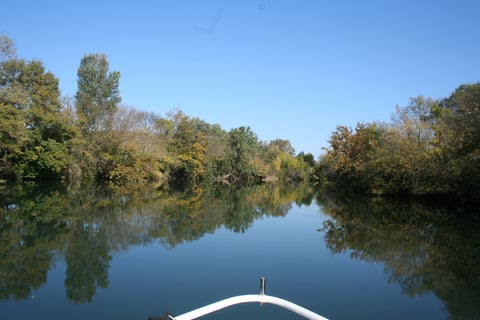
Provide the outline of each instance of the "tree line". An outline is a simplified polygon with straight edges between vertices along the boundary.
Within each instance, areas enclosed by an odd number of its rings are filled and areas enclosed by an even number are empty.
[[[405,107],[398,106],[390,122],[358,123],[356,127],[338,126],[329,139],[329,145],[317,162],[311,153],[296,153],[289,140],[277,139],[267,142],[263,141],[247,126],[225,130],[219,124],[210,124],[198,118],[188,116],[177,108],[162,116],[122,105],[119,89],[120,72],[110,70],[105,54],[93,53],[82,56],[77,73],[77,91],[75,96],[61,96],[58,79],[37,60],[28,61],[17,57],[13,41],[0,34],[0,181],[42,180],[51,179],[71,181],[94,179],[114,184],[125,184],[149,181],[160,187],[180,185],[197,185],[206,181],[230,185],[247,185],[270,181],[312,181],[318,187],[380,195],[452,195],[468,201],[480,201],[480,110],[480,83],[460,85],[449,97],[437,100],[420,96],[411,99]]]
[[[227,184],[252,184],[269,180],[292,181],[306,181],[312,172],[315,162],[312,154],[296,153],[289,140],[277,139],[267,142],[259,140],[250,127],[240,127],[227,131],[216,124],[210,124],[198,118],[188,116],[178,109],[170,111],[165,117],[122,105],[119,89],[120,71],[110,71],[106,55],[97,53],[87,54],[82,57],[77,73],[77,91],[74,97],[60,95],[59,80],[37,60],[28,61],[17,57],[14,42],[7,37],[0,35],[0,177],[1,181],[42,180],[51,179],[77,181],[93,178],[116,184],[136,183],[142,181],[152,182],[161,187],[186,184],[193,185],[206,181]]]
[[[375,195],[397,195],[401,194],[417,196],[448,195],[467,201],[480,202],[480,126],[480,83],[459,85],[449,97],[437,100],[420,96],[411,99],[408,105],[403,107],[397,106],[396,111],[389,123],[374,122],[368,123],[359,123],[354,129],[339,125],[330,137],[329,146],[316,167],[317,184],[333,189],[346,189]]]

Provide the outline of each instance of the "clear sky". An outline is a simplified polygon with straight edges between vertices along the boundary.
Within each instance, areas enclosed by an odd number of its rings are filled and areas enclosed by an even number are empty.
[[[219,124],[226,130],[248,125],[264,141],[280,138],[290,140],[296,151],[310,152],[318,157],[337,125],[355,126],[356,122],[389,121],[396,105],[406,105],[411,97],[422,95],[434,98],[447,97],[459,84],[480,82],[480,0],[474,0],[258,0],[188,0],[114,1],[90,0],[74,1],[2,0],[0,7],[0,33],[9,36],[16,44],[19,56],[28,59],[38,59],[59,78],[62,94],[74,95],[76,91],[76,72],[82,56],[88,53],[106,53],[111,70],[121,71],[120,87],[123,104],[164,116],[169,111],[177,107],[188,115]]]

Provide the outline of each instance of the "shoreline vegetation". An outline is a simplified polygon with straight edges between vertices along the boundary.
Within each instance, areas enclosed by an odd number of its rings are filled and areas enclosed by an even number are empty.
[[[217,124],[210,124],[198,118],[188,116],[178,109],[172,110],[164,117],[121,104],[119,88],[120,72],[110,70],[106,55],[96,53],[83,55],[77,74],[77,91],[74,97],[69,96],[61,97],[58,84],[59,80],[37,60],[27,61],[16,56],[14,43],[6,37],[0,37],[0,115],[1,119],[0,164],[0,179],[11,181],[40,180],[62,180],[68,182],[95,180],[105,183],[119,185],[138,183],[152,183],[159,188],[169,188],[173,186],[193,186],[203,183],[218,183],[228,185],[249,185],[269,181],[297,182],[306,181],[312,172],[315,163],[313,155],[300,152],[297,156],[289,140],[277,139],[268,142],[260,141],[255,133],[248,127],[240,127],[227,131]]]
[[[227,131],[217,124],[210,124],[198,118],[188,116],[178,109],[168,112],[165,117],[121,104],[119,88],[120,72],[110,70],[106,55],[97,53],[87,54],[82,57],[77,73],[77,91],[75,96],[61,96],[58,79],[37,60],[30,61],[17,57],[14,42],[7,37],[0,34],[0,185],[11,181],[42,180],[59,180],[72,183],[88,180],[95,180],[115,186],[143,183],[148,183],[162,189],[213,183],[228,186],[243,186],[271,182],[290,183],[307,182],[317,189],[346,190],[379,196],[392,196],[405,195],[419,197],[447,195],[465,202],[480,202],[480,170],[480,83],[460,85],[448,98],[437,100],[420,96],[413,98],[406,107],[398,106],[390,123],[359,123],[354,129],[339,125],[329,138],[329,145],[317,161],[311,153],[296,153],[289,140],[277,139],[267,142],[260,140],[250,127],[244,126]]]
[[[476,203],[480,202],[480,120],[480,82],[475,84],[462,84],[447,98],[436,100],[420,96],[411,99],[409,104],[404,107],[397,106],[390,123],[373,122],[369,123],[360,123],[353,129],[339,125],[329,140],[330,145],[316,167],[317,184],[332,189],[347,189],[351,191],[381,196],[400,196],[430,198],[439,197],[454,199],[464,203]]]

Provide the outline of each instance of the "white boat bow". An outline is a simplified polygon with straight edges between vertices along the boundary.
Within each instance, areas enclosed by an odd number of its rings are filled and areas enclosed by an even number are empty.
[[[165,315],[162,317],[150,317],[151,320],[167,319],[174,320],[193,320],[214,312],[227,308],[234,305],[248,303],[273,304],[289,310],[302,316],[307,319],[314,320],[328,320],[328,319],[310,310],[287,300],[265,294],[265,286],[266,280],[262,277],[260,280],[260,294],[252,294],[235,296],[222,300],[213,303],[185,313],[177,316]]]

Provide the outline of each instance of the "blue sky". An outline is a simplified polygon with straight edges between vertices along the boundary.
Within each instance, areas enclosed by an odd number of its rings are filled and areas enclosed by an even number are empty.
[[[190,116],[221,125],[226,130],[247,125],[264,141],[280,138],[290,140],[296,151],[312,152],[317,157],[327,145],[329,137],[338,124],[354,127],[357,122],[388,121],[396,105],[406,105],[411,97],[422,95],[434,98],[447,97],[459,84],[480,82],[480,1],[476,0],[315,0],[213,1],[208,0],[106,1],[97,0],[69,1],[3,0],[0,6],[0,32],[14,40],[20,57],[39,60],[59,78],[62,94],[74,95],[76,91],[76,72],[82,56],[87,53],[106,53],[111,69],[121,71],[120,87],[123,104],[163,115],[177,107]]]

